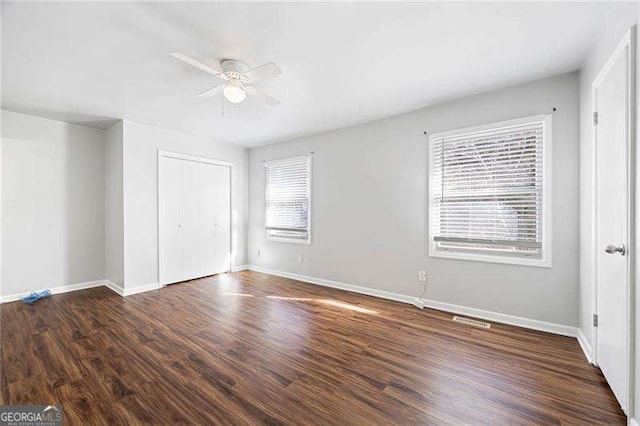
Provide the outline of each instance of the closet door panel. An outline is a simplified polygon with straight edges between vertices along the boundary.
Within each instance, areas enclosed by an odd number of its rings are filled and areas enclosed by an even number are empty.
[[[200,163],[189,161],[183,161],[182,206],[182,227],[183,241],[182,248],[183,280],[187,280],[199,277],[201,270],[200,235],[201,212],[200,201],[200,189],[201,185],[200,168]]]
[[[230,167],[216,166],[216,198],[215,196],[216,204],[216,239],[215,237],[216,250],[215,267],[217,272],[231,271],[231,187]]]
[[[216,166],[208,164],[200,163],[200,170],[201,174],[200,203],[201,218],[200,225],[200,258],[201,276],[211,275],[220,271],[216,268]]]
[[[162,222],[160,226],[163,240],[162,249],[162,254],[163,260],[160,273],[161,277],[160,280],[162,284],[167,284],[182,281],[182,231],[180,227],[182,220],[181,197],[182,199],[182,161],[175,159],[165,157],[161,159],[161,165],[162,173],[160,177],[161,181],[161,204]]]

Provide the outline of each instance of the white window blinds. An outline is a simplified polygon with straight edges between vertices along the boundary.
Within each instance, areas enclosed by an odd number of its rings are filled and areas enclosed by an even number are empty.
[[[311,161],[310,157],[298,157],[288,159],[278,160],[264,163],[266,170],[266,188],[265,225],[268,237],[272,239],[305,242],[309,242],[310,228],[309,214],[310,204],[310,171]]]
[[[505,252],[535,256],[541,256],[543,244],[544,203],[543,154],[545,134],[545,117],[537,117],[532,120],[470,132],[461,131],[433,137],[431,141],[431,178],[430,187],[432,212],[431,219],[432,242],[436,249],[470,251],[479,250]]]

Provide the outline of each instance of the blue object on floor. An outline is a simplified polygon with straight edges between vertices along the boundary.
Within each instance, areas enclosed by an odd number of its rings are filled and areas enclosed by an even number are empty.
[[[23,303],[30,304],[31,304],[38,300],[51,296],[51,293],[49,289],[38,292],[33,292],[28,296],[25,297],[21,299]]]

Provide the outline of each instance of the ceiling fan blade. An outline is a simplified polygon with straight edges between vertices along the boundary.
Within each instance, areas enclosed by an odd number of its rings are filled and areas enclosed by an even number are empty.
[[[258,98],[268,104],[272,106],[278,106],[280,103],[280,101],[273,97],[252,86],[245,86],[245,90],[247,94]]]
[[[208,98],[208,97],[212,97],[218,94],[224,89],[225,85],[226,84],[223,84],[207,90],[198,94],[199,97]]]
[[[269,62],[246,72],[244,76],[248,77],[251,82],[257,81],[267,77],[278,75],[282,72],[280,68],[273,62]]]
[[[218,70],[202,63],[198,61],[183,54],[176,52],[172,52],[171,56],[182,61],[200,69],[206,72],[221,78],[224,78],[224,75],[221,70]]]

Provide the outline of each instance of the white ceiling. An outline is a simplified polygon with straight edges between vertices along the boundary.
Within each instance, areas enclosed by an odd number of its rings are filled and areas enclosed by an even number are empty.
[[[100,127],[110,126],[114,119],[124,118],[177,131],[208,136],[215,140],[249,147],[354,124],[417,109],[436,102],[578,69],[604,21],[605,9],[615,5],[590,3],[259,3],[2,3],[2,108]],[[274,109],[251,98],[239,105],[226,104],[222,117],[222,98],[199,99],[196,94],[212,86],[212,77],[169,56],[175,50],[208,63],[224,58],[241,59],[251,67],[274,60],[284,73],[258,85],[283,103]]]

